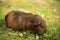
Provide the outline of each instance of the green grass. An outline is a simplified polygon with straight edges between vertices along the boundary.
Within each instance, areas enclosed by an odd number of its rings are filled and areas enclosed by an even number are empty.
[[[20,37],[19,35],[21,32],[20,31],[16,31],[12,29],[8,28],[5,27],[5,19],[4,18],[7,13],[13,10],[18,10],[22,8],[26,10],[30,11],[35,14],[40,15],[45,15],[43,17],[46,21],[47,32],[43,35],[43,38],[42,36],[40,37],[44,40],[59,40],[60,32],[60,23],[59,19],[60,21],[59,17],[57,20],[56,18],[57,16],[60,17],[60,11],[59,10],[55,12],[52,12],[54,11],[50,8],[54,6],[53,5],[57,6],[57,9],[60,9],[60,7],[59,2],[60,4],[59,0],[55,2],[50,3],[50,1],[47,2],[48,5],[44,6],[42,6],[42,7],[37,4],[34,4],[34,0],[25,0],[27,1],[23,0],[19,0],[18,2],[13,3],[11,1],[7,0],[1,3],[0,4],[0,40],[33,40],[34,38],[33,32],[31,35],[29,32],[26,32],[25,36],[24,34],[24,37]],[[11,7],[8,7],[11,2],[12,4],[11,3]],[[52,19],[51,16],[48,15],[51,15],[52,13]],[[26,37],[27,35],[27,38],[24,38]],[[43,5],[43,4],[42,3],[42,5]],[[37,5],[38,5],[38,6],[37,7]],[[47,17],[48,16],[50,17]],[[38,40],[38,39],[37,38],[37,40]],[[40,38],[40,40],[41,40],[41,39]]]

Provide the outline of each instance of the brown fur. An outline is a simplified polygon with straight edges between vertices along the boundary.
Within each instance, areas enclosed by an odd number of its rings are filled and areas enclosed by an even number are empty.
[[[45,33],[47,29],[46,28],[46,23],[41,17],[37,15],[33,15],[32,13],[27,13],[20,11],[12,11],[8,13],[5,17],[6,24],[7,26],[12,28],[16,30],[23,30],[33,32],[40,34]]]

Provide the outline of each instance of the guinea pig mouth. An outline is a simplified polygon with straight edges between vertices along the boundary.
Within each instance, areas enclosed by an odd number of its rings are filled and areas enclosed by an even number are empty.
[[[38,29],[38,34],[42,34],[45,33],[45,29],[40,27]]]

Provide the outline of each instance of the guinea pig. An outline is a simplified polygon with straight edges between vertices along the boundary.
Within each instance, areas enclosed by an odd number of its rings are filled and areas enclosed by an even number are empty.
[[[5,17],[5,20],[7,27],[14,28],[12,29],[18,30],[22,30],[32,32],[34,32],[38,34],[42,34],[46,32],[47,31],[46,24],[45,20],[41,17],[38,15],[37,15],[30,13],[26,13],[22,11],[13,11],[9,12]]]

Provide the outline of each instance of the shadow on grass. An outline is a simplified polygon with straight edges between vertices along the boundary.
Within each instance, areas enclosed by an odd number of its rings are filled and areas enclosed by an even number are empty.
[[[5,23],[5,21],[2,17],[0,20],[0,26],[3,26]]]

